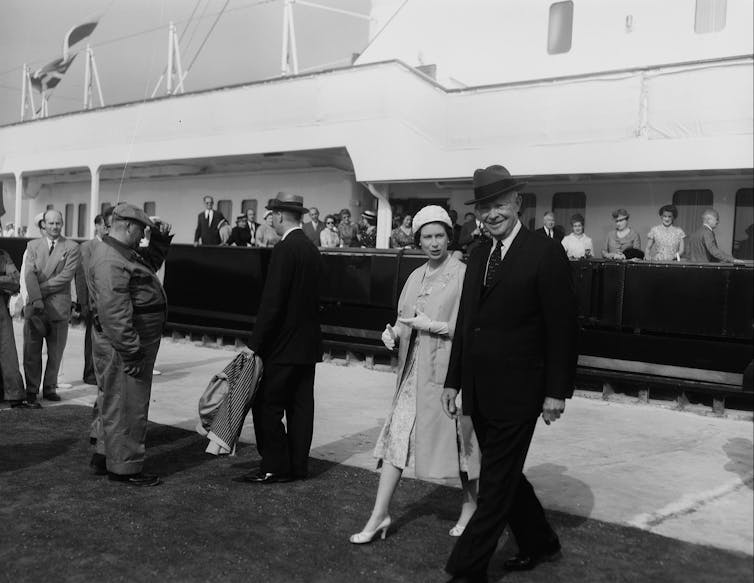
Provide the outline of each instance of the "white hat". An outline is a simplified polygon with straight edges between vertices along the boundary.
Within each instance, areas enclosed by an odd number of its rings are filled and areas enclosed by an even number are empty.
[[[423,226],[430,223],[437,222],[443,223],[452,229],[453,225],[451,220],[447,212],[443,207],[436,205],[428,205],[419,210],[413,217],[412,226],[413,233],[418,233]]]

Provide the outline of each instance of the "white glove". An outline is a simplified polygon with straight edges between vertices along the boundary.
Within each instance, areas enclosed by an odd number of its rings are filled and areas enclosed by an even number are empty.
[[[417,312],[417,315],[413,318],[398,318],[399,322],[408,325],[414,329],[420,331],[424,331],[436,334],[447,334],[449,330],[447,322],[432,321],[424,312]]]
[[[388,323],[386,327],[381,336],[382,341],[385,346],[390,350],[394,350],[397,336],[392,326]]]

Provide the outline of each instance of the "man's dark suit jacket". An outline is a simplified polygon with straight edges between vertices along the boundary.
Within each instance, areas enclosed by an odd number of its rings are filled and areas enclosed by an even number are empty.
[[[200,241],[204,245],[219,245],[221,241],[218,227],[221,221],[225,219],[222,213],[217,210],[213,210],[213,214],[211,223],[210,225],[205,217],[205,211],[200,212],[197,219],[197,226],[195,232],[194,242]]]
[[[480,245],[472,252],[468,262],[445,386],[462,390],[464,414],[474,415],[475,411],[489,418],[525,422],[540,415],[545,396],[563,399],[572,396],[577,357],[577,325],[576,302],[569,262],[560,244],[549,238],[536,236],[522,226],[506,255],[491,286],[485,288],[483,281],[489,254],[491,241]]]
[[[256,232],[260,225],[259,223],[255,222],[251,223],[247,223],[247,229],[250,233],[251,241],[252,246],[256,245]]]
[[[265,366],[272,364],[281,365],[294,365],[313,364],[322,360],[322,344],[319,314],[319,299],[318,288],[322,265],[319,251],[300,229],[295,229],[273,248],[267,275],[252,335],[248,343],[249,348],[261,357]]]
[[[302,229],[304,233],[312,242],[317,247],[321,246],[320,235],[325,226],[322,221],[318,221],[316,230],[311,221],[303,224]]]
[[[553,239],[557,242],[561,242],[564,237],[564,232],[562,228],[557,224],[553,229]],[[534,231],[537,234],[547,238],[546,232],[544,226]]]

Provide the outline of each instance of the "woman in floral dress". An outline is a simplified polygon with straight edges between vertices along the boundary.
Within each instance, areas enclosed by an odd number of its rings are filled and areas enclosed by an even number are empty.
[[[416,243],[428,257],[428,261],[410,275],[402,291],[398,306],[398,317],[394,326],[388,324],[382,336],[383,343],[391,350],[399,345],[397,386],[391,409],[378,439],[374,453],[382,469],[373,511],[362,531],[349,537],[353,544],[369,543],[379,535],[384,538],[390,525],[389,504],[404,469],[413,466],[417,477],[438,480],[461,480],[463,491],[462,514],[450,532],[451,536],[460,536],[476,508],[476,493],[480,462],[479,448],[470,418],[462,415],[453,420],[444,415],[439,397],[445,380],[466,265],[449,255],[448,246],[452,236],[452,224],[447,213],[442,207],[431,205],[420,210],[412,220]]]
[[[649,260],[662,261],[667,261],[678,260],[684,252],[684,239],[686,235],[682,229],[673,225],[674,220],[677,218],[678,213],[677,209],[673,204],[661,206],[658,213],[661,218],[661,224],[655,226],[649,231],[647,244],[645,252],[645,258]]]

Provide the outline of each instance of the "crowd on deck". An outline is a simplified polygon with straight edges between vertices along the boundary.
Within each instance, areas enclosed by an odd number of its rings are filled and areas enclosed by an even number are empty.
[[[630,213],[625,209],[617,209],[612,214],[614,228],[610,230],[599,253],[603,259],[625,260],[680,261],[741,263],[737,258],[719,248],[714,232],[719,222],[719,213],[710,207],[702,213],[702,226],[688,238],[681,228],[673,226],[679,212],[673,204],[661,206],[659,212],[660,224],[653,226],[646,236],[646,246],[642,248],[640,234],[629,225]],[[260,247],[272,247],[281,240],[270,224],[272,211],[265,211],[262,223],[256,223],[256,212],[251,209],[236,217],[236,225],[232,227],[221,213],[213,208],[214,200],[209,195],[204,198],[206,208],[198,217],[194,244]],[[322,221],[317,207],[311,207],[308,214],[310,220],[302,223],[303,231],[315,245],[322,248],[376,248],[377,216],[376,211],[366,210],[362,212],[358,223],[353,223],[350,210],[345,208],[338,212],[327,214]],[[578,212],[570,217],[571,230],[567,235],[561,226],[556,224],[554,212],[548,211],[543,214],[543,226],[535,230],[537,234],[560,241],[569,259],[587,259],[598,256],[592,238],[585,233],[585,217]],[[463,224],[459,226],[457,211],[450,209],[449,216],[453,225],[450,250],[460,252],[466,256],[478,245],[490,240],[489,232],[473,212],[466,213]],[[411,214],[394,214],[388,246],[395,249],[416,249]]]

